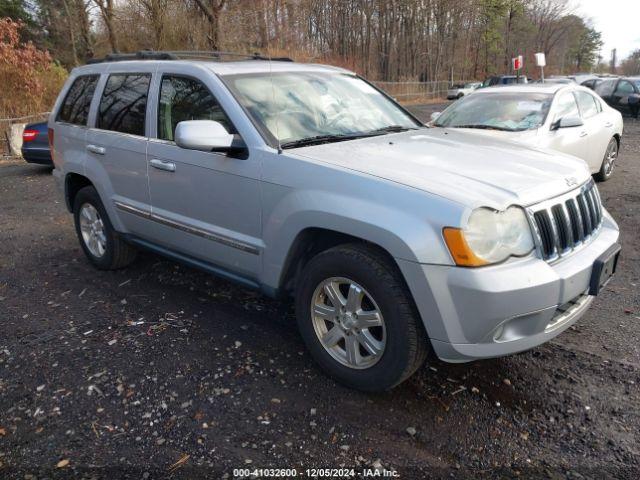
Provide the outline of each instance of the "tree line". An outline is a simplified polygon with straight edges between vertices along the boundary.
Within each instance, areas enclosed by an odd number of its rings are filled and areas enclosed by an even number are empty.
[[[110,52],[129,52],[143,49],[166,50],[226,50],[248,53],[258,51],[276,56],[288,55],[298,60],[337,64],[357,71],[372,79],[390,81],[422,81],[460,79],[481,79],[490,74],[509,73],[512,56],[522,54],[525,59],[525,75],[538,76],[532,59],[535,52],[546,52],[549,73],[569,73],[592,70],[598,66],[601,35],[584,19],[572,12],[567,0],[4,0],[0,4],[0,17],[7,16],[23,22],[23,37],[46,50],[65,67],[72,67]]]

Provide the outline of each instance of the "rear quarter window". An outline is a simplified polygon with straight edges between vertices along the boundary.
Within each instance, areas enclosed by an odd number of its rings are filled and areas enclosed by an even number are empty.
[[[96,128],[141,136],[145,136],[145,124],[147,101],[151,74],[111,74],[107,82],[100,103]]]
[[[581,114],[583,118],[587,119],[592,117],[598,114],[601,110],[597,101],[592,95],[586,92],[582,91],[576,91],[575,93],[578,104],[579,109]]]
[[[61,106],[57,116],[56,121],[77,125],[86,126],[91,103],[99,77],[99,75],[86,75],[84,76],[79,76],[72,84]]]

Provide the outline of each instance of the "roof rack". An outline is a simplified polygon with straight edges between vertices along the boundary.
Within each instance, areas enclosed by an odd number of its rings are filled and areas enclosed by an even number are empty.
[[[258,53],[248,54],[219,51],[161,51],[143,50],[132,53],[115,53],[109,54],[102,58],[91,59],[86,63],[92,64],[133,60],[167,60],[194,59],[198,58],[202,59],[219,60],[223,57],[238,57],[242,59],[249,60],[278,61],[293,62],[290,57],[270,57],[262,55]]]

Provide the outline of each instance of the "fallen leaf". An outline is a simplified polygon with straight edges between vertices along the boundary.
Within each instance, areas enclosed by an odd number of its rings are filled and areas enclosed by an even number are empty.
[[[187,462],[190,457],[191,456],[187,454],[183,454],[183,456],[176,462],[167,469],[171,472],[174,471],[179,468],[184,464]]]
[[[69,465],[70,462],[69,459],[62,459],[64,460],[60,460],[56,465],[56,468],[63,468]]]
[[[1,428],[0,426],[0,436],[4,436],[6,435],[6,431],[5,428]]]

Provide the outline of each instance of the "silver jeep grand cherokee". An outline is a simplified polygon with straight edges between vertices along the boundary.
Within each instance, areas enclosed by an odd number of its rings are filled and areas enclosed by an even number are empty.
[[[618,255],[618,226],[604,208],[585,162],[571,156],[531,149],[450,128],[428,129],[393,100],[354,73],[338,68],[259,58],[227,62],[178,58],[174,53],[145,53],[111,57],[73,70],[48,121],[56,176],[74,220],[80,243],[89,261],[99,269],[119,269],[133,261],[137,247],[147,249],[272,295],[293,295],[300,332],[316,362],[334,378],[352,387],[369,391],[389,389],[411,376],[431,352],[446,362],[461,362],[519,352],[548,341],[576,322],[614,271]]]

